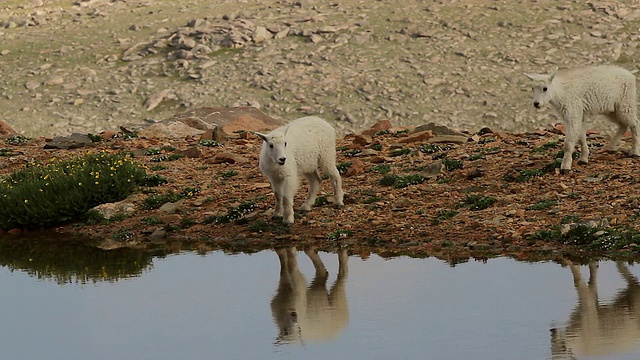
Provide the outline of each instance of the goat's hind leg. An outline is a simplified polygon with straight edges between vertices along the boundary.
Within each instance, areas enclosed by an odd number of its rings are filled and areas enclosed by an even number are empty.
[[[621,140],[629,125],[629,116],[619,112],[614,113],[608,116],[608,117],[612,122],[616,124],[618,128],[612,138],[607,149],[608,151],[613,152],[617,152]]]
[[[307,198],[300,209],[302,211],[310,211],[312,207],[315,203],[322,179],[319,174],[317,170],[316,170],[311,173],[304,174],[304,177],[308,180],[309,184],[309,188]]]
[[[580,149],[581,149],[580,156],[578,160],[578,164],[583,165],[589,164],[588,163],[588,161],[590,153],[588,146],[586,135],[586,129],[583,128],[581,132],[579,141]]]

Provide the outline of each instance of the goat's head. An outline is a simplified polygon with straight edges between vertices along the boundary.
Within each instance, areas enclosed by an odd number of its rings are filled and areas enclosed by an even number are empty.
[[[532,87],[534,97],[533,102],[534,107],[538,109],[542,108],[550,101],[552,97],[551,90],[551,85],[553,80],[555,76],[555,73],[550,75],[536,74],[528,74],[524,74],[533,82]]]
[[[264,147],[266,151],[262,151],[268,158],[267,160],[280,165],[284,165],[287,159],[286,156],[286,152],[287,142],[284,133],[278,133],[264,134],[257,132],[253,133],[258,136],[265,142]]]

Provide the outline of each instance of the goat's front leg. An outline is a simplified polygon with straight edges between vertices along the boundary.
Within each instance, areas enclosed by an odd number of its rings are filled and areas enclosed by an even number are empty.
[[[572,112],[564,114],[564,121],[566,128],[566,134],[564,142],[564,155],[560,169],[560,173],[565,174],[570,172],[572,165],[572,155],[575,149],[576,144],[581,137],[581,131],[585,137],[586,136],[582,128],[582,114],[577,112]],[[584,141],[586,142],[586,137]]]

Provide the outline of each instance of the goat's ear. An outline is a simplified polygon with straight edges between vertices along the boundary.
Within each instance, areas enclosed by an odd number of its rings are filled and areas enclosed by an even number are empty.
[[[265,134],[258,132],[253,132],[253,134],[259,137],[264,141],[267,142],[267,136]]]
[[[533,81],[535,78],[534,76],[527,73],[524,73],[524,75],[528,78]]]
[[[557,72],[557,70],[555,71],[550,75],[549,79],[549,83],[551,83],[555,77]]]

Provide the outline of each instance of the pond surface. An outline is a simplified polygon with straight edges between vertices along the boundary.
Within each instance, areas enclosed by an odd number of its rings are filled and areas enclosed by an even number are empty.
[[[524,263],[506,258],[491,259],[487,263],[472,261],[452,266],[438,259],[382,258],[375,255],[365,259],[343,255],[340,267],[338,254],[320,253],[318,257],[291,249],[236,255],[213,252],[202,255],[189,252],[154,258],[124,252],[124,261],[98,251],[90,261],[64,266],[64,257],[43,262],[37,258],[1,259],[0,276],[2,295],[0,345],[3,359],[415,359],[639,359],[640,351],[640,287],[636,278],[640,273],[640,266],[602,262],[597,269],[597,281],[588,285],[590,269],[595,276],[596,267],[562,266],[556,263]],[[320,262],[325,264],[329,276],[325,277]],[[319,270],[316,277],[313,259]],[[76,261],[67,255],[67,263]]]

